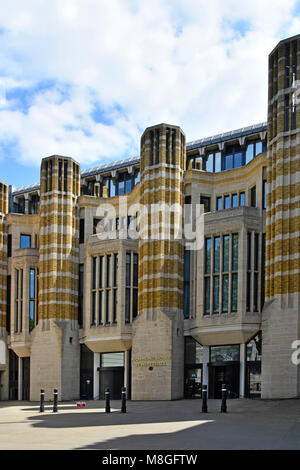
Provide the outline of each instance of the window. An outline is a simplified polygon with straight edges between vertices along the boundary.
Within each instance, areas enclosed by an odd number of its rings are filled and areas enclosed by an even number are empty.
[[[7,256],[8,258],[12,256],[12,235],[10,234],[8,234],[7,239]]]
[[[223,267],[222,272],[223,270],[222,279],[222,311],[223,313],[227,313],[229,308],[229,304],[228,306],[229,300],[228,294],[229,284],[229,247],[230,239],[229,235],[224,235],[223,238],[223,264],[222,262]]]
[[[250,197],[251,205],[252,207],[256,207],[256,186],[255,186],[251,188],[250,193]]]
[[[232,208],[234,208],[238,206],[238,195],[236,194],[232,194]]]
[[[239,194],[239,205],[241,206],[245,206],[245,194],[246,193],[242,192],[240,193]]]
[[[32,331],[36,323],[36,315],[37,297],[36,292],[37,294],[36,281],[36,269],[32,268],[30,269],[29,286],[29,331]]]
[[[225,345],[223,346],[210,346],[210,362],[214,362],[240,361],[240,345]]]
[[[229,209],[230,207],[230,197],[229,195],[225,195],[224,198],[224,209]]]
[[[14,324],[15,322],[14,329],[15,333],[19,333],[22,332],[23,312],[23,269],[15,269],[15,309]]]
[[[126,279],[125,300],[125,323],[129,323],[137,316],[138,312],[138,254],[134,253],[126,252],[126,271],[125,275]]]
[[[184,291],[183,302],[184,318],[187,319],[190,317],[190,254],[191,254],[190,250],[185,250],[184,253]]]
[[[21,234],[20,237],[20,248],[31,248],[31,235],[23,234]]]
[[[79,242],[80,244],[84,243],[84,238],[85,232],[84,234],[85,228],[85,223],[84,219],[80,219],[80,225],[79,229],[80,227],[79,234]]]
[[[289,99],[289,95],[285,95],[284,110],[284,131],[288,131],[289,129],[289,106],[290,108]]]
[[[78,308],[78,323],[80,328],[84,327],[83,326],[83,308],[84,302],[83,304],[84,298],[84,264],[80,264],[79,267],[79,280],[78,285],[79,283]]]
[[[212,244],[211,238],[206,238],[205,241],[205,280],[204,291],[205,295],[204,304],[204,315],[209,315],[210,313],[210,298],[211,276],[210,278],[211,270],[211,266],[212,246],[211,242]]]
[[[203,204],[204,206],[204,212],[207,213],[205,212],[210,212],[211,198],[209,197],[204,196],[200,196],[200,204]]]
[[[220,172],[221,170],[221,152],[217,151],[213,152],[210,152],[207,157],[206,159],[205,166],[206,171],[211,172]]]
[[[222,197],[217,197],[216,207],[217,211],[222,210]]]
[[[286,44],[285,45],[285,88],[288,88],[290,85],[290,44],[288,43]]]

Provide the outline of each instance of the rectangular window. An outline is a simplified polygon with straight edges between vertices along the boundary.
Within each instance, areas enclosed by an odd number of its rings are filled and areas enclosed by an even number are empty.
[[[221,170],[221,152],[216,152],[215,155],[215,166],[214,171],[216,172],[220,172]]]
[[[255,144],[251,143],[247,145],[246,152],[246,162],[244,163],[248,164],[254,157],[254,145]]]
[[[285,88],[288,88],[290,85],[290,44],[288,43],[286,44],[285,45]]]
[[[238,243],[239,235],[237,234],[233,234],[232,237],[232,271],[237,271],[238,269]]]
[[[251,250],[252,238],[252,233],[250,232],[248,232],[247,236],[248,240],[247,241],[247,269],[250,270],[251,270],[251,264],[252,266],[251,258],[252,248]]]
[[[168,127],[166,130],[166,163],[169,164],[170,162],[170,154],[169,150],[170,144],[170,130]]]
[[[136,317],[138,313],[138,290],[139,289],[135,288],[133,290],[133,318],[137,318]]]
[[[68,161],[66,160],[64,160],[64,191],[67,192],[67,184],[68,168]]]
[[[259,234],[257,233],[255,233],[254,242],[254,270],[257,271],[258,271],[258,264],[259,246]]]
[[[232,283],[231,302],[231,310],[232,312],[236,312],[237,311],[238,303],[238,275],[237,273],[233,273],[232,276]]]
[[[254,312],[258,312],[258,274],[256,271],[254,274],[254,278],[253,295],[253,310]]]
[[[245,194],[246,193],[242,192],[239,195],[239,205],[241,206],[245,206]]]
[[[247,274],[247,285],[246,292],[247,290],[246,301],[246,311],[249,312],[251,308],[251,272],[248,271]]]
[[[190,317],[190,265],[190,250],[185,250],[184,253],[184,296],[183,300],[184,306],[183,305],[184,314],[184,318],[186,319]]]
[[[229,280],[229,276],[228,274],[224,274],[222,277],[222,311],[223,313],[227,313],[228,311],[228,296]]]
[[[211,238],[206,238],[205,241],[205,274],[210,274],[211,272]]]
[[[125,323],[130,323],[130,288],[126,288],[125,299]]]
[[[217,211],[218,211],[222,210],[222,197],[217,197],[216,207]]]
[[[236,194],[232,194],[232,208],[234,208],[238,206],[238,195]]]
[[[256,207],[256,186],[255,186],[251,188],[250,193],[250,197],[251,205],[252,207]]]
[[[214,238],[214,273],[218,273],[220,270],[220,238],[219,236]]]
[[[117,289],[113,289],[113,323],[117,323]]]
[[[225,195],[224,198],[224,209],[229,209],[230,207],[230,197],[229,195]]]
[[[96,289],[96,267],[97,261],[96,257],[93,257],[92,260],[92,289]]]
[[[12,256],[12,235],[10,234],[8,234],[7,241],[7,256],[8,258]]]
[[[133,255],[133,286],[136,287],[138,286],[138,255],[139,254],[135,253]]]
[[[207,158],[206,165],[206,171],[211,172],[215,171],[214,170],[214,154],[212,153],[210,153]]]
[[[103,288],[103,262],[104,256],[100,256],[99,259],[99,287],[100,289]]]
[[[106,290],[106,321],[105,319],[106,324],[109,324],[110,322],[110,290]]]
[[[289,129],[289,110],[290,106],[289,99],[289,95],[285,95],[284,119],[284,131],[288,131]]]
[[[84,238],[85,232],[84,234],[85,226],[85,221],[84,219],[80,219],[80,224],[79,239],[79,243],[82,244],[84,243]]]
[[[103,324],[103,292],[101,289],[98,294],[99,314],[98,324],[101,325]]]
[[[206,212],[210,212],[211,208],[210,210],[211,203],[211,199],[210,197],[200,196],[200,204],[203,204],[204,206],[204,210],[205,214]]]
[[[7,286],[6,299],[7,305],[6,324],[6,330],[8,334],[10,334],[11,316],[11,276],[7,276]]]
[[[117,285],[118,269],[118,254],[115,253],[114,256],[114,273],[113,286],[116,287]]]
[[[92,292],[92,298],[91,315],[91,324],[92,326],[96,324],[96,292]]]
[[[211,280],[210,277],[205,277],[205,300],[204,311],[204,315],[209,315],[210,313],[210,284]]]
[[[223,272],[229,272],[229,245],[230,239],[229,235],[224,235],[223,238]]]
[[[126,253],[126,286],[130,286],[131,284],[131,253]]]
[[[213,312],[214,314],[219,313],[219,276],[214,276],[213,279]]]
[[[111,264],[111,255],[107,255],[106,258],[107,265],[106,266],[106,287],[110,287],[111,278],[110,274]]]
[[[62,162],[60,159],[59,161],[58,178],[58,190],[61,191],[62,191]]]
[[[31,235],[23,234],[21,234],[20,237],[20,248],[31,248]]]
[[[263,180],[263,209],[266,209],[267,207],[267,180]]]
[[[31,268],[30,270],[29,289],[29,331],[32,331],[35,325],[35,311],[36,291],[36,274],[35,269]]]
[[[83,313],[84,285],[84,264],[80,264],[79,267],[79,287],[78,306],[78,323],[80,328],[84,327],[83,326]]]

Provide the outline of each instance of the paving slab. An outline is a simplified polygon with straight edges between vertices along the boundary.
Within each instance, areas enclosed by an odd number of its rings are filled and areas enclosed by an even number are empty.
[[[64,450],[87,449],[126,450],[211,450],[218,449],[223,450],[254,449],[263,450],[300,449],[300,400],[278,400],[274,401],[237,399],[227,401],[228,413],[221,413],[221,400],[208,400],[208,413],[201,413],[201,400],[190,400],[146,402],[127,401],[127,414],[120,413],[121,401],[111,401],[111,413],[105,413],[105,403],[101,401],[88,401],[86,408],[76,408],[76,402],[59,403],[58,414],[52,411],[53,404],[45,403],[45,413],[39,413],[39,403],[23,402],[0,402],[0,450]]]

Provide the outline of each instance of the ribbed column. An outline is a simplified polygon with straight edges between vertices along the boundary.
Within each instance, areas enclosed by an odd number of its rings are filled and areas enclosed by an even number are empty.
[[[262,398],[292,398],[300,395],[300,367],[292,362],[293,342],[299,339],[300,321],[300,263],[300,246],[299,242],[300,224],[300,110],[295,91],[296,81],[300,79],[300,35],[280,42],[269,56],[269,78],[267,178],[268,187],[267,194],[266,228],[265,305],[263,311],[262,334]]]
[[[146,129],[141,139],[141,168],[140,199],[142,214],[140,222],[139,255],[139,281],[138,306],[139,314],[133,324],[132,375],[132,399],[141,400],[181,399],[183,392],[183,282],[184,245],[180,231],[182,227],[183,191],[183,173],[185,166],[185,137],[179,127],[163,124]]]
[[[5,216],[8,211],[8,185],[0,181],[0,337],[4,336],[5,331],[6,327],[6,315],[7,293],[7,236],[6,227]]]
[[[70,158],[56,157],[51,157],[43,160],[41,170],[40,231],[39,262],[39,310],[41,319],[63,319],[76,320],[78,311],[78,264],[79,260],[78,217],[78,208],[77,201],[79,194],[79,165]]]

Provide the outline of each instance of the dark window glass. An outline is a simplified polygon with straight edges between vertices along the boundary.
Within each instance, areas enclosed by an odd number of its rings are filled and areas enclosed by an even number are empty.
[[[110,311],[109,313],[110,305],[110,290],[106,290],[106,324],[110,323]]]
[[[6,330],[10,335],[10,331],[11,313],[11,276],[7,276],[7,290],[6,294],[7,304],[6,325]]]
[[[135,253],[133,255],[133,286],[138,286],[138,255],[139,254]]]
[[[237,311],[238,301],[238,275],[237,273],[233,273],[232,276],[232,284],[231,303],[231,310],[232,312],[236,312]]]
[[[232,237],[232,271],[237,271],[238,269],[238,238],[239,238],[238,234],[233,234]]]
[[[113,286],[117,286],[117,282],[118,266],[118,254],[114,254],[114,273]]]
[[[31,235],[21,234],[20,237],[20,248],[31,248]]]
[[[92,292],[92,303],[91,320],[91,325],[95,325],[96,319],[96,292]]]
[[[125,299],[125,323],[130,323],[130,288],[126,288]]]
[[[117,289],[113,289],[113,323],[117,323]]]
[[[130,286],[131,284],[131,255],[130,253],[126,253],[126,286]]]
[[[254,274],[254,281],[253,298],[253,311],[256,312],[258,311],[258,274],[256,271]]]
[[[170,148],[170,130],[168,127],[166,130],[166,163],[168,164],[170,163],[169,159],[170,161],[170,151],[169,146]]]
[[[98,299],[99,305],[99,322],[98,320],[99,325],[103,324],[103,291],[99,291],[99,295]]]
[[[201,196],[200,199],[200,204],[203,204],[204,206],[204,212],[207,213],[205,212],[210,212],[211,198],[209,197]]]
[[[230,239],[229,235],[224,235],[223,238],[223,272],[229,272],[229,243]]]
[[[106,260],[107,258],[106,275],[106,287],[110,287],[110,283],[111,281],[110,282],[111,275],[110,277],[111,261],[111,255],[107,255]]]
[[[246,303],[246,311],[249,312],[251,308],[251,276],[251,272],[248,272],[247,275],[247,283],[246,290],[247,288]]]
[[[7,257],[11,257],[12,253],[12,235],[10,234],[8,234],[7,241]]]
[[[255,233],[254,244],[254,270],[258,271],[258,262],[259,244],[259,234],[257,233]]]
[[[137,316],[138,312],[138,289],[133,289],[133,318],[135,318]]]
[[[79,242],[80,244],[84,243],[84,233],[85,223],[84,219],[80,219],[80,225]]]
[[[66,193],[67,189],[67,184],[68,168],[68,163],[65,159],[64,164],[64,190]]]
[[[206,238],[205,243],[205,272],[206,274],[210,274],[211,272],[211,238]]]
[[[80,327],[84,326],[83,325],[83,306],[84,286],[84,264],[80,264],[79,267],[79,287],[78,306],[78,322]]]
[[[62,162],[60,159],[59,161],[58,178],[58,190],[61,191],[62,189]]]
[[[256,186],[252,187],[254,188],[251,188],[250,196],[251,204],[252,207],[256,207]]]
[[[92,260],[92,288],[95,289],[96,289],[96,257],[93,257]]]
[[[209,315],[210,313],[210,286],[211,282],[210,277],[205,277],[205,298],[204,313],[205,315]]]
[[[262,310],[265,300],[265,258],[266,242],[266,238],[265,234],[266,233],[262,234],[262,246],[261,265],[261,308]]]
[[[252,264],[251,259],[251,255],[252,249],[251,251],[252,234],[251,232],[248,232],[247,239],[248,237],[247,244],[247,269],[250,270],[251,270],[251,266]]]
[[[222,311],[223,313],[227,313],[228,311],[228,296],[229,276],[230,275],[226,274],[222,276]]]
[[[189,309],[190,311],[190,250],[185,250],[184,253],[184,300],[183,298],[184,306],[184,318],[189,318],[190,314]]]
[[[288,43],[286,44],[285,45],[285,88],[288,88],[290,85],[290,44]]]
[[[240,361],[240,346],[238,345],[225,345],[223,346],[211,346],[210,349],[210,362],[214,362]]]
[[[231,170],[233,167],[233,154],[229,153],[231,154],[224,155],[224,170]]]
[[[213,279],[213,313],[219,313],[219,276],[214,276]]]
[[[102,256],[100,256],[99,261],[99,288],[102,288],[103,286],[103,261],[104,257]]]
[[[219,236],[214,238],[214,273],[218,273],[220,270],[220,238]]]
[[[234,168],[238,168],[242,166],[243,164],[243,153],[240,149],[239,151],[235,151],[234,158]]]
[[[286,95],[285,98],[284,118],[284,131],[288,131],[289,129],[289,95]]]

